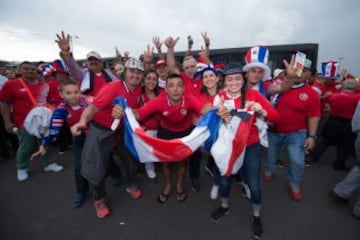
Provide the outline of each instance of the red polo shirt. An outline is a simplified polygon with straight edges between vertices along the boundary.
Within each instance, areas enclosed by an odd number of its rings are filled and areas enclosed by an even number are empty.
[[[185,90],[185,94],[188,95],[192,95],[196,97],[200,96],[201,92],[201,89],[203,85],[201,79],[194,79],[189,77],[183,72],[181,72],[181,76],[184,82]]]
[[[276,108],[280,115],[280,120],[274,125],[273,130],[276,132],[288,133],[297,131],[301,129],[307,129],[308,121],[307,123],[309,117],[320,117],[320,99],[318,94],[310,85],[305,84],[301,87],[297,88],[293,88],[281,94],[279,98],[277,103]]]
[[[111,115],[112,109],[114,105],[113,100],[118,97],[121,96],[125,98],[128,106],[134,109],[140,107],[140,102],[141,88],[139,85],[133,92],[129,90],[124,82],[119,80],[115,80],[105,85],[101,90],[100,90],[95,99],[91,105],[95,107],[99,110],[94,117],[94,121],[104,126],[105,127],[110,128],[114,119]]]
[[[31,110],[34,106],[33,102],[31,101],[27,91],[20,82],[19,77],[18,79],[10,80],[5,83],[1,91],[0,96],[0,100],[12,105],[12,115],[15,127],[19,128],[23,128],[23,123],[27,115]],[[43,105],[47,103],[47,101],[49,90],[49,86],[45,82],[41,81],[35,84],[31,84],[24,81],[30,91],[39,105]]]
[[[155,98],[151,100],[145,105],[138,109],[140,120],[145,119],[152,115],[156,113],[161,113],[160,122],[160,126],[168,130],[175,132],[181,132],[187,130],[193,123],[193,113],[200,115],[203,105],[198,99],[193,96],[189,95],[184,95],[182,100],[179,104],[175,106],[171,104],[168,98],[167,94],[161,94]]]
[[[355,111],[357,104],[360,99],[360,94],[353,92],[342,92],[338,93],[335,93],[331,96],[329,97],[328,102],[330,105],[330,115],[339,117],[351,120]]]

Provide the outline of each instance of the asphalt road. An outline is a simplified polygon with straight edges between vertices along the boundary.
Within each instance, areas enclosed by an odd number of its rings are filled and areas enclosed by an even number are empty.
[[[156,196],[160,193],[162,186],[161,170],[156,185],[150,185],[145,176],[141,176],[141,187],[143,191],[143,196],[137,200],[132,199],[123,186],[114,189],[109,179],[108,186],[108,202],[111,209],[111,215],[105,219],[100,219],[96,217],[90,193],[87,201],[83,207],[76,209],[72,208],[72,199],[75,191],[73,173],[72,152],[68,151],[64,155],[52,154],[57,163],[64,164],[65,169],[59,173],[50,173],[44,172],[40,162],[32,161],[30,169],[31,176],[27,181],[19,183],[16,179],[16,170],[14,158],[0,163],[0,240],[7,240],[61,240],[67,239],[88,240],[111,239],[122,240],[142,239],[151,240],[165,240],[204,239],[208,240],[225,239],[252,239],[250,228],[251,207],[248,201],[241,197],[240,188],[238,184],[233,185],[230,201],[230,213],[219,223],[210,222],[210,214],[219,205],[219,200],[210,200],[209,195],[211,180],[205,171],[201,171],[201,191],[197,193],[191,191],[189,181],[186,182],[188,197],[184,203],[177,203],[174,192],[166,204],[161,205],[156,202]],[[264,228],[264,233],[262,239],[287,240],[319,239],[328,240],[360,240],[360,221],[355,219],[351,215],[351,206],[338,205],[329,199],[328,192],[334,184],[345,176],[345,172],[335,172],[330,168],[331,162],[334,157],[334,149],[330,149],[323,157],[321,162],[311,167],[306,169],[303,185],[303,199],[299,202],[295,202],[289,197],[287,185],[284,176],[287,168],[279,168],[274,180],[269,183],[263,183],[263,206],[262,217]],[[348,162],[354,163],[353,159]]]

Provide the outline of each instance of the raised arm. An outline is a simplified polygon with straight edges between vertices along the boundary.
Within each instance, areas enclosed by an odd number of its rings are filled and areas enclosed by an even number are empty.
[[[145,71],[152,69],[153,52],[154,48],[151,48],[150,45],[147,45],[147,49],[148,50],[144,51],[143,58],[143,62]]]
[[[275,85],[274,84],[269,87],[268,90],[268,94],[271,96],[284,92],[288,90],[293,86],[295,82],[298,78],[296,75],[294,66],[295,64],[295,55],[292,55],[290,63],[289,63],[285,60],[283,60],[283,62],[286,68],[287,74],[287,80],[282,82],[281,84]]]
[[[60,56],[65,63],[68,69],[70,74],[76,81],[81,82],[85,75],[85,70],[81,68],[80,67],[75,60],[71,51],[70,44],[70,40],[71,36],[69,34],[65,34],[63,30],[60,34],[56,34],[57,40],[54,41],[57,43],[60,50]]]
[[[163,55],[162,50],[161,48],[163,43],[161,42],[159,37],[157,36],[156,35],[153,39],[153,43],[155,47],[157,50],[158,59],[161,60],[165,60],[165,56]]]
[[[167,65],[169,69],[169,73],[180,73],[180,69],[177,68],[176,65],[174,50],[174,48],[176,44],[179,39],[179,37],[175,38],[169,37],[164,41],[165,45],[168,49],[167,54]]]

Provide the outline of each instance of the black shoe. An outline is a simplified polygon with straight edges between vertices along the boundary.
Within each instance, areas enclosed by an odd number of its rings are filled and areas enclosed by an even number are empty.
[[[192,179],[191,183],[192,187],[192,191],[197,192],[201,191],[200,190],[200,183],[198,179]]]
[[[225,215],[229,213],[229,208],[226,208],[221,206],[215,210],[211,215],[210,219],[214,222],[218,222],[222,220],[224,216]]]
[[[313,162],[311,160],[307,159],[305,159],[305,167],[309,167],[313,166]]]
[[[278,161],[278,167],[283,168],[284,168],[288,167],[288,162],[284,160],[279,158]]]
[[[343,171],[347,172],[351,169],[350,168],[343,165],[341,165],[333,164],[333,169],[336,171]]]
[[[252,234],[255,239],[260,239],[260,238],[262,235],[262,223],[260,217],[256,217],[254,216],[252,220]]]

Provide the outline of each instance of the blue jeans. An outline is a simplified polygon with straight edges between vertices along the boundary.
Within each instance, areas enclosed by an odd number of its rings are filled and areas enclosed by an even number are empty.
[[[265,170],[268,173],[272,174],[276,171],[279,154],[282,146],[285,146],[288,155],[289,165],[287,173],[287,177],[290,184],[295,188],[299,188],[304,171],[305,167],[305,153],[304,144],[306,137],[306,130],[299,130],[299,131],[288,133],[282,133],[268,132],[269,142],[269,147],[267,151]]]
[[[248,185],[251,193],[251,202],[254,210],[261,210],[261,197],[262,199],[260,179],[261,175],[261,154],[260,143],[255,143],[255,144],[247,146],[245,151],[244,162],[242,168],[244,175],[245,181]],[[220,195],[222,199],[228,201],[232,182],[232,177],[221,176],[220,181]]]

